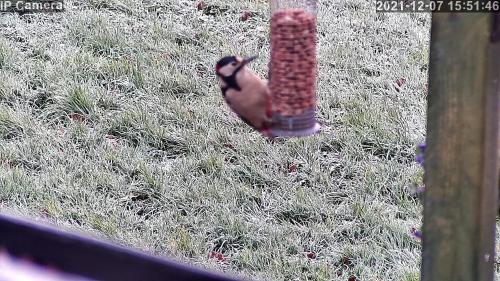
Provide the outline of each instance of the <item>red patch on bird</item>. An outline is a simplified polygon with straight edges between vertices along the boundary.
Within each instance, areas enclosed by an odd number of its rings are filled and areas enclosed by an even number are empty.
[[[244,11],[240,17],[240,20],[243,21],[247,21],[252,15],[253,14],[249,11]]]
[[[356,276],[350,276],[348,279],[348,281],[357,281],[358,279],[357,280]]]
[[[273,114],[271,113],[273,113],[272,108],[271,99],[269,98],[267,102],[266,109],[266,116],[271,119]]]
[[[225,258],[223,254],[215,251],[213,251],[209,254],[209,258],[215,259],[216,260],[220,262],[226,261],[225,260]]]

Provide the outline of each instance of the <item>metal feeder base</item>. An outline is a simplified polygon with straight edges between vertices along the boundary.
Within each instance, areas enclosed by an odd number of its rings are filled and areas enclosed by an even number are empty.
[[[278,113],[277,112],[273,113],[273,127],[269,130],[273,136],[280,137],[303,137],[312,135],[318,132],[321,127],[315,118],[315,109],[310,109],[299,115],[291,116],[285,116]]]

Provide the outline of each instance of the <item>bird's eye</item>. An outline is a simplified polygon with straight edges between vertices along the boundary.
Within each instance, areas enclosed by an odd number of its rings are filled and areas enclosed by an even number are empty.
[[[236,66],[237,64],[237,62],[233,62],[232,65],[232,66]]]

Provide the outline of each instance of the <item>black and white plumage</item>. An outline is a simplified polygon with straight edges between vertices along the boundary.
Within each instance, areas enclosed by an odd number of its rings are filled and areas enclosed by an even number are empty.
[[[216,73],[219,79],[219,83],[223,97],[230,108],[246,123],[264,135],[270,137],[269,130],[271,122],[270,105],[270,93],[266,81],[262,79],[248,68],[246,65],[257,57],[242,58],[237,56],[228,56],[219,60],[216,65]]]

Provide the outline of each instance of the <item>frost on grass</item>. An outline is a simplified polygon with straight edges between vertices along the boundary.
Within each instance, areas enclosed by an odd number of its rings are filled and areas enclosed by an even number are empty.
[[[112,123],[108,131],[108,134],[129,141],[131,145],[137,146],[142,144],[147,145],[151,148],[162,152],[169,157],[179,157],[186,153],[188,149],[185,138],[174,134],[171,130],[161,124],[155,117],[150,115],[145,108],[137,108],[133,111],[127,112],[115,119]]]
[[[12,111],[5,107],[0,107],[0,139],[5,140],[9,140],[20,137],[23,133],[23,128],[21,125],[20,120],[16,117]]]
[[[192,0],[141,1],[92,0],[72,2],[74,8],[63,13],[38,15],[0,15],[0,180],[0,209],[11,209],[35,217],[45,217],[60,224],[95,233],[113,241],[201,266],[265,280],[404,280],[418,280],[420,245],[410,237],[409,230],[420,224],[421,205],[407,192],[422,176],[421,168],[413,161],[415,145],[422,140],[425,128],[425,86],[427,70],[429,16],[422,14],[376,14],[368,1],[320,1],[318,27],[319,51],[318,117],[323,125],[323,131],[314,137],[268,143],[233,116],[223,102],[213,73],[214,63],[222,56],[232,54],[261,56],[250,65],[259,75],[266,76],[269,53],[268,6],[266,1],[209,1],[201,8]],[[244,13],[251,15],[245,21],[239,20]]]

